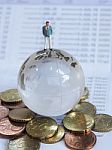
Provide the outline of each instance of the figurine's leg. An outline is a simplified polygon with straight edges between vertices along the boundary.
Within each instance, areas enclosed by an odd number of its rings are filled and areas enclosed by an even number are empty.
[[[44,37],[44,50],[47,49],[47,37]]]
[[[49,44],[49,49],[52,49],[52,43],[51,37],[52,36],[48,37],[49,42],[48,40]]]

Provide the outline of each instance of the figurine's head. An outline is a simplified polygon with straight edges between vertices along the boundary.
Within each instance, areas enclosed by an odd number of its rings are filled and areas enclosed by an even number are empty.
[[[49,26],[49,21],[46,21],[46,26]]]

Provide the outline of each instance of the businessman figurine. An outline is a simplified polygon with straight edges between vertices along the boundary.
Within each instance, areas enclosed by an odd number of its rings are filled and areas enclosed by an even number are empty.
[[[42,27],[42,31],[44,36],[44,50],[46,50],[48,48],[51,50],[52,50],[52,47],[51,42],[52,44],[51,38],[52,32],[52,28],[49,24],[49,21],[46,21],[45,25]],[[48,44],[48,47],[47,46]]]

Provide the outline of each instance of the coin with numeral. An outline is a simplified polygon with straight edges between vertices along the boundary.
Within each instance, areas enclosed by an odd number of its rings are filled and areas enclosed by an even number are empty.
[[[14,109],[9,112],[9,118],[14,121],[19,122],[27,122],[31,120],[34,116],[34,113],[30,110],[27,108],[21,108],[17,109]]]
[[[9,113],[9,109],[3,106],[0,106],[0,119],[7,117]]]
[[[34,119],[29,122],[28,123],[26,126],[26,130],[29,135],[35,138],[42,139],[49,138],[53,136],[56,132],[58,128],[58,126],[56,122],[56,121],[49,117],[38,117]]]
[[[94,116],[96,113],[96,107],[92,104],[88,102],[81,102],[77,104],[72,110],[72,111],[76,111],[81,112],[87,114],[91,116]]]
[[[92,132],[90,132],[90,133],[86,135],[82,135],[78,134],[78,135],[74,133],[68,133],[70,132],[66,133],[64,138],[65,144],[68,148],[75,150],[88,150],[92,148],[96,143],[96,137],[94,133]]]
[[[4,118],[0,120],[0,134],[6,136],[11,136],[18,135],[24,131],[25,127],[25,125],[21,124],[13,124],[8,118]]]
[[[0,93],[0,98],[3,102],[12,103],[21,102],[22,101],[18,93],[18,90],[16,89],[11,89],[7,90],[3,92]]]
[[[39,140],[35,139],[32,138],[27,135],[23,135],[23,136],[9,141],[8,148],[8,150],[39,150],[40,148],[40,144]]]
[[[89,95],[89,91],[87,87],[85,87],[84,90],[82,97],[81,96],[80,101],[84,101],[84,100],[88,99]]]
[[[112,116],[111,116],[107,114],[96,114],[95,119],[94,117],[95,121],[95,124],[93,130],[97,132],[107,132],[112,130]]]
[[[76,131],[83,132],[84,131],[92,128],[94,124],[94,118],[93,118],[90,116],[86,114],[79,112],[72,112],[68,114],[64,117],[63,122],[65,128],[72,131]]]
[[[63,137],[65,132],[63,127],[59,125],[58,128],[57,132],[55,133],[53,137],[49,138],[47,138],[40,141],[43,143],[48,144],[52,144],[60,141]]]

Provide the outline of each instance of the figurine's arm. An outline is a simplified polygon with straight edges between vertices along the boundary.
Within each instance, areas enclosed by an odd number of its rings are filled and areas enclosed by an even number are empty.
[[[52,31],[53,33],[52,28],[51,26],[50,26],[49,25],[50,35],[52,35]]]
[[[52,27],[51,26],[51,36],[53,32]]]
[[[42,27],[42,32],[45,37],[44,28],[45,27]]]

